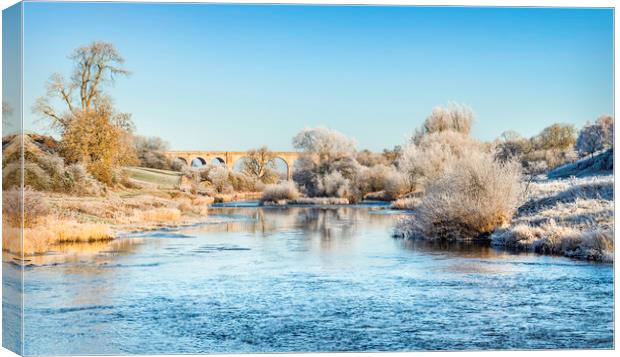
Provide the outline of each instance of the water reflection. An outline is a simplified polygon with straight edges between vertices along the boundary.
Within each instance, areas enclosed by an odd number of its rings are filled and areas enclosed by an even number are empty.
[[[319,237],[323,240],[349,238],[355,235],[356,231],[367,226],[379,224],[388,227],[393,223],[395,215],[376,215],[370,214],[372,209],[376,209],[377,205],[362,208],[341,207],[337,206],[327,207],[272,207],[264,208],[236,206],[228,207],[217,206],[212,215],[218,216],[223,215],[236,218],[235,220],[216,224],[206,224],[195,226],[185,231],[194,233],[235,232],[244,232],[259,233],[265,236],[284,230],[299,230]]]
[[[404,249],[415,251],[433,253],[440,253],[447,256],[456,256],[474,258],[503,258],[510,254],[506,251],[491,247],[488,243],[480,242],[455,242],[429,241],[402,239],[396,239],[395,241]]]

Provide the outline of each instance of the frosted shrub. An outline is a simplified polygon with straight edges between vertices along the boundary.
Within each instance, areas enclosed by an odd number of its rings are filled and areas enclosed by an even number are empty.
[[[174,171],[182,172],[184,168],[185,167],[189,165],[182,160],[177,158],[177,159],[172,160],[170,163],[170,169]]]
[[[98,181],[89,173],[84,165],[77,163],[79,164],[73,164],[66,167],[66,184],[67,182],[66,191],[79,195],[92,195],[94,196],[101,195],[105,190],[102,184]]]
[[[227,191],[228,187],[226,187],[231,185],[228,181],[229,174],[228,170],[225,166],[221,165],[217,165],[209,171],[208,175],[208,179],[213,185],[216,190],[221,193]]]
[[[42,222],[44,217],[50,214],[44,195],[27,187],[21,192],[19,188],[14,188],[4,191],[2,199],[3,219],[10,227],[18,228],[21,227],[22,215],[22,203],[23,205],[23,223],[26,228],[34,226]]]
[[[262,193],[261,202],[276,202],[282,200],[293,200],[297,199],[300,195],[298,190],[294,183],[290,182],[282,182],[282,183],[271,185],[267,185]]]
[[[471,108],[461,104],[451,103],[446,107],[438,107],[434,108],[430,116],[427,117],[421,128],[417,130],[414,138],[416,142],[424,136],[433,133],[449,131],[460,133],[465,135],[469,135],[474,119],[474,114]]]
[[[296,162],[293,172],[293,179],[303,193],[311,197],[319,196],[320,192],[318,176],[318,166],[309,155],[302,155]]]
[[[171,167],[169,161],[164,154],[165,151],[169,150],[169,144],[161,138],[157,137],[134,136],[133,141],[134,146],[140,165],[140,166],[158,169],[167,169]]]
[[[309,197],[343,197],[353,202],[363,199],[363,182],[360,176],[363,168],[355,158],[355,141],[334,130],[323,128],[315,128],[313,129],[305,129],[293,138],[294,147],[304,150],[305,154],[297,160],[293,173],[293,179],[298,185],[301,191]]]
[[[380,196],[375,196],[387,200],[392,200],[404,194],[408,191],[408,183],[405,176],[401,173],[393,166],[387,166],[382,164],[378,164],[371,167],[360,166],[355,180],[357,188],[363,195],[370,193],[380,193]]]
[[[62,191],[67,189],[69,184],[67,181],[66,170],[64,160],[60,157],[56,155],[40,155],[38,158],[38,165],[49,175],[50,179],[50,189],[56,191]]]
[[[501,163],[495,162],[491,153],[471,152],[468,156],[452,161],[442,176],[437,180],[429,183],[425,194],[414,216],[400,225],[404,230],[403,235],[422,238],[454,240],[471,240],[491,232],[498,227],[509,223],[518,205],[521,192],[521,174],[519,165],[513,162]]]
[[[419,184],[423,186],[428,182],[433,181],[442,176],[448,164],[473,152],[488,151],[488,148],[482,143],[463,134],[451,131],[437,132],[426,135],[419,139],[417,143],[411,143],[405,147],[401,156],[398,162],[398,166],[411,182]]]
[[[389,161],[385,154],[375,153],[368,150],[363,150],[356,153],[355,156],[356,161],[362,165],[368,167],[373,167],[379,165],[390,165]],[[388,152],[385,149],[384,152]]]
[[[507,229],[499,230],[492,235],[492,245],[526,251],[531,251],[543,254],[563,255],[583,259],[613,262],[614,240],[613,229],[592,229],[580,230],[574,227],[561,225],[552,220],[539,226],[533,226],[526,224],[518,224]]]
[[[410,189],[410,184],[405,175],[399,172],[392,168],[391,170],[387,171],[384,177],[384,184],[383,189],[385,193],[385,199],[390,200],[394,200],[411,190]]]
[[[327,175],[322,178],[322,183],[324,194],[329,197],[334,197],[347,198],[351,196],[352,192],[351,181],[345,178],[341,173],[337,171],[333,171]]]
[[[265,185],[258,179],[243,172],[230,171],[228,179],[233,189],[238,192],[250,192],[257,191],[261,190]]]

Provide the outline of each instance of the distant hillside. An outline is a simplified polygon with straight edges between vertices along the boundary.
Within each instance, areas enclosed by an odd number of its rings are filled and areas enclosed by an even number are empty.
[[[613,147],[592,157],[587,157],[572,163],[566,164],[558,167],[550,171],[547,176],[550,178],[566,178],[571,176],[580,177],[584,177],[588,176],[613,174]]]

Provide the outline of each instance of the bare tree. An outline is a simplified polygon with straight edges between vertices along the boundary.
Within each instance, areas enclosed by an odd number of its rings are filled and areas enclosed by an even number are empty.
[[[275,168],[275,158],[272,152],[265,145],[257,149],[252,149],[247,152],[247,156],[242,163],[242,171],[262,181],[268,177],[271,182]]]
[[[68,57],[74,62],[74,69],[68,82],[61,74],[56,73],[51,76],[47,84],[47,96],[38,98],[33,110],[50,119],[52,127],[64,131],[77,112],[88,113],[100,106],[110,106],[110,99],[101,91],[106,84],[112,84],[117,76],[124,76],[129,75],[129,71],[123,68],[124,60],[113,44],[105,42],[96,41],[78,48]],[[60,110],[52,106],[51,99],[59,99],[65,108]],[[116,116],[126,117],[126,114],[117,114]]]
[[[106,85],[112,84],[117,76],[130,74],[122,67],[124,60],[112,44],[104,42],[93,42],[78,48],[68,57],[73,61],[74,69],[68,82],[59,74],[53,74],[47,84],[47,95],[38,99],[33,110],[50,120],[50,126],[62,133],[61,152],[67,162],[84,164],[89,172],[100,181],[111,185],[117,179],[116,170],[119,166],[135,164],[136,160],[132,131],[134,129],[130,114],[116,112],[111,99],[103,90]],[[52,105],[52,100],[62,103],[58,109]]]

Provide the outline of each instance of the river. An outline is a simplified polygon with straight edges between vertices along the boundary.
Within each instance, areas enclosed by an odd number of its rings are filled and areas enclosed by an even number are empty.
[[[613,265],[576,261],[565,258],[526,254],[516,254],[480,245],[434,245],[391,238],[392,228],[402,212],[389,211],[385,206],[370,204],[347,207],[293,207],[261,208],[252,202],[213,207],[209,224],[128,235],[113,242],[83,247],[61,246],[62,253],[32,258],[25,270],[24,303],[25,354],[139,354],[233,352],[381,351],[583,348],[611,348],[613,344]],[[17,266],[4,260],[5,295],[16,292],[15,276]],[[10,320],[12,306],[5,307],[5,323]]]

